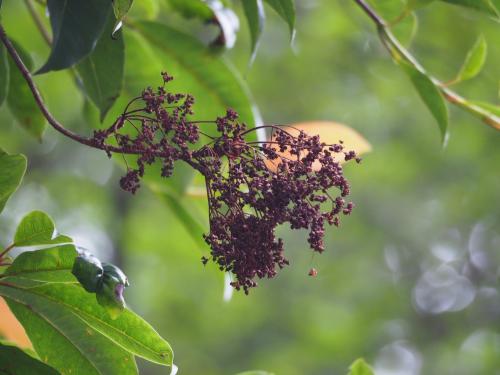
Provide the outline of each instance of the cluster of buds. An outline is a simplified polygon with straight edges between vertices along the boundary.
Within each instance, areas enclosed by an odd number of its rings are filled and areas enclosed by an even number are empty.
[[[164,84],[155,91],[149,88],[129,103],[123,113],[110,128],[95,132],[93,141],[105,150],[120,151],[129,154],[137,154],[137,166],[130,168],[120,182],[123,189],[132,193],[136,191],[145,172],[145,166],[159,161],[162,165],[161,175],[167,177],[172,174],[174,163],[178,160],[184,161],[204,176],[208,196],[210,231],[204,237],[211,250],[210,258],[224,271],[235,274],[234,288],[247,291],[257,285],[256,278],[273,278],[279,269],[289,264],[284,255],[283,241],[275,236],[276,226],[288,223],[291,229],[304,229],[309,232],[308,239],[311,248],[318,253],[324,251],[325,224],[339,226],[340,215],[349,215],[354,205],[346,200],[350,191],[349,184],[344,176],[341,161],[360,160],[353,151],[345,150],[342,143],[330,145],[321,142],[320,138],[289,127],[271,125],[261,126],[271,134],[268,141],[251,140],[250,134],[257,131],[257,127],[249,128],[238,120],[238,114],[229,108],[224,116],[210,121],[192,121],[194,98],[189,95],[168,93],[164,85],[173,78],[162,72]],[[200,124],[216,128],[205,132],[200,129]],[[203,256],[203,264],[211,260]],[[112,138],[117,146],[110,146]]]

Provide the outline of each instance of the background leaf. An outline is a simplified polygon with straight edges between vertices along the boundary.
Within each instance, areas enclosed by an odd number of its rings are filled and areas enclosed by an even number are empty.
[[[33,136],[40,141],[44,132],[46,123],[45,119],[40,111],[24,78],[11,58],[8,56],[9,64],[9,88],[7,98],[8,107],[13,115],[20,124],[23,127]],[[13,42],[18,53],[28,70],[32,71],[33,63],[31,57],[19,44]]]
[[[253,370],[251,371],[247,371],[236,374],[237,375],[274,375],[274,373],[266,372],[268,371],[257,370]]]
[[[281,17],[288,25],[292,39],[295,31],[295,5],[293,0],[265,0]]]
[[[250,65],[255,58],[260,38],[262,34],[265,21],[265,15],[262,0],[243,0],[242,4],[245,16],[246,17],[250,33],[251,41],[251,52]]]
[[[490,0],[441,0],[448,3],[465,7],[473,9],[489,14],[489,15],[498,19],[500,15],[497,6]]]
[[[27,354],[27,353],[17,347],[0,343],[0,373],[11,375],[25,375],[29,374],[38,375],[55,375],[59,374],[56,370],[40,361]]]
[[[115,22],[113,17],[110,13],[107,24],[92,53],[83,60],[77,66],[78,72],[82,80],[85,91],[87,95],[100,110],[100,119],[103,120],[106,114],[120,94],[123,85],[124,65],[124,44],[123,37],[120,32],[113,38],[111,37],[114,27]]]
[[[9,66],[7,57],[7,53],[5,48],[2,43],[0,46],[0,107],[6,99],[8,93],[9,81]]]
[[[342,124],[331,121],[313,121],[290,124],[290,127],[284,126],[284,130],[293,135],[298,136],[302,130],[310,136],[319,135],[322,142],[329,144],[337,144],[342,140],[345,151],[355,151],[357,155],[361,155],[365,153],[370,152],[372,148],[369,142],[360,134],[352,128]],[[275,171],[280,162],[279,160],[266,160],[266,165],[270,170]],[[333,158],[340,163],[345,163],[344,153],[333,154]],[[289,149],[281,153],[278,149],[277,153],[282,157],[293,158]],[[317,170],[321,169],[321,163],[317,161],[312,166],[313,170]]]
[[[448,133],[448,110],[446,104],[442,95],[438,88],[434,84],[429,77],[404,61],[398,61],[400,65],[409,77],[421,98],[428,108],[437,122],[441,131],[442,143],[446,145]]]
[[[0,214],[11,195],[16,191],[21,182],[25,172],[26,171],[27,161],[24,155],[19,154],[15,155],[10,155],[8,154],[0,148]]]
[[[117,21],[118,22],[122,21],[129,11],[133,3],[133,0],[112,0],[113,10],[113,12]]]
[[[463,81],[474,77],[479,74],[483,67],[486,60],[487,52],[487,46],[486,41],[483,35],[480,35],[475,43],[468,53],[465,60],[455,81]]]
[[[61,70],[70,67],[88,55],[94,49],[96,42],[103,31],[108,16],[111,11],[111,2],[99,0],[74,1],[70,0],[48,0],[47,5],[50,16],[51,25],[53,34],[53,41],[51,53],[47,61],[36,73],[39,74],[54,70]]]
[[[374,373],[370,366],[363,360],[365,359],[360,358],[351,364],[350,369],[348,375],[374,375]]]
[[[17,228],[14,239],[14,243],[17,247],[38,245],[55,244],[73,242],[69,237],[62,235],[56,236],[55,224],[48,215],[41,211],[33,211],[23,218]]]

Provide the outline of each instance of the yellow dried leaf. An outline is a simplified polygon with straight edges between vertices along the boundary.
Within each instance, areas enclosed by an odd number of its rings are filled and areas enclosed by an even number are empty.
[[[311,121],[291,124],[282,128],[294,136],[298,136],[301,130],[310,136],[319,135],[322,142],[329,144],[338,144],[342,140],[345,151],[354,151],[359,155],[369,152],[372,148],[369,142],[354,129],[346,125],[331,121]],[[275,171],[280,162],[279,158],[272,161],[266,159],[266,165],[270,170]],[[289,151],[282,152],[276,151],[280,157],[292,159],[296,159],[297,155],[291,155]],[[341,163],[345,162],[343,153],[339,153],[334,155],[335,160]],[[319,170],[321,167],[319,160],[313,164],[313,170]]]

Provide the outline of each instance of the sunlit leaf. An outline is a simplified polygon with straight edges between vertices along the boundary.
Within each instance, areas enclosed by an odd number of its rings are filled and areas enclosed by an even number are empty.
[[[292,135],[297,136],[303,131],[310,136],[319,135],[322,142],[329,144],[338,144],[342,140],[345,151],[355,151],[359,156],[372,150],[371,146],[365,138],[352,128],[339,123],[327,121],[313,121],[309,122],[291,124],[282,128]],[[271,171],[276,171],[281,159],[271,160],[266,160],[266,164]],[[288,149],[283,152],[276,151],[280,157],[292,159],[297,157],[292,155]],[[331,155],[341,164],[345,161],[343,153]],[[315,161],[313,165],[313,170],[318,170],[322,167],[320,161]]]
[[[40,375],[56,375],[60,374],[56,370],[37,359],[29,355],[18,347],[0,343],[0,373],[11,375],[25,375],[29,374]]]
[[[42,136],[45,129],[46,121],[36,103],[30,90],[25,80],[12,59],[8,56],[9,64],[9,86],[7,98],[7,102],[9,109],[21,126],[27,130],[29,134],[41,141]],[[33,63],[29,54],[18,44],[14,43],[18,53],[28,70],[32,70]]]
[[[77,70],[82,80],[85,91],[87,95],[100,110],[100,119],[102,121],[106,114],[120,94],[123,85],[124,65],[124,44],[123,37],[120,32],[113,39],[111,36],[114,26],[114,17],[110,15],[107,24],[92,53],[83,60],[77,66]]]
[[[295,31],[295,19],[296,17],[294,0],[263,0],[267,3],[273,8],[288,25],[292,39]]]
[[[487,46],[486,41],[483,35],[480,35],[476,42],[473,46],[469,51],[463,64],[455,80],[456,82],[462,81],[473,78],[480,73],[486,60],[487,52]]]
[[[135,2],[129,11],[128,15],[130,18],[151,20],[157,17],[160,10],[160,1],[154,0],[141,0]]]
[[[72,242],[71,238],[63,235],[57,235],[54,222],[52,220],[48,215],[41,211],[33,211],[24,217],[18,226],[14,238],[14,244],[18,247],[39,245],[56,244],[67,243]]]
[[[47,61],[37,72],[37,74],[44,73],[54,70],[59,70],[67,68],[78,62],[91,53],[95,46],[98,39],[103,31],[109,13],[112,12],[110,1],[94,0],[79,1],[65,0],[48,0],[47,5],[50,16],[51,25],[53,34],[53,41],[51,53]]]
[[[0,287],[0,295],[4,296],[15,315],[23,325],[37,352],[50,364],[62,372],[80,374],[136,374],[135,362],[128,352],[160,364],[171,366],[173,354],[170,346],[143,319],[126,309],[116,319],[112,319],[105,308],[98,305],[94,294],[85,291],[70,272],[78,252],[71,244],[55,248],[22,253],[14,262],[2,280]],[[98,352],[94,348],[101,348]]]
[[[265,15],[262,0],[243,0],[242,4],[245,16],[246,17],[250,33],[251,41],[251,53],[250,64],[254,60],[257,50],[260,38],[262,34],[265,21]]]
[[[6,50],[2,43],[0,46],[0,107],[6,99],[8,93],[9,81],[9,67]]]
[[[370,366],[363,360],[365,359],[360,358],[351,364],[348,375],[374,375],[374,373]]]
[[[20,154],[10,155],[0,148],[0,214],[11,195],[16,191],[20,184],[26,170],[27,162],[25,156]]]
[[[465,7],[477,10],[488,14],[493,17],[498,18],[500,17],[500,14],[498,9],[495,5],[491,0],[440,0],[448,3]]]
[[[399,64],[409,77],[420,96],[423,101],[429,109],[439,126],[443,145],[446,145],[448,134],[448,110],[444,99],[441,93],[429,77],[415,68],[411,65],[404,61],[398,61]]]

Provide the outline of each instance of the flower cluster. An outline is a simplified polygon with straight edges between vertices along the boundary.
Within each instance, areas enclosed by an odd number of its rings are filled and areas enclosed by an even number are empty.
[[[289,223],[290,229],[307,229],[309,246],[316,252],[324,251],[325,224],[338,226],[341,215],[350,215],[354,204],[345,200],[350,191],[349,184],[344,176],[341,161],[360,160],[354,151],[344,150],[342,143],[330,145],[323,143],[318,136],[312,136],[293,128],[270,125],[264,127],[270,134],[270,141],[254,141],[250,136],[258,128],[248,128],[238,120],[238,114],[229,108],[225,115],[213,121],[190,121],[194,98],[189,95],[173,94],[165,91],[164,85],[155,91],[149,88],[133,101],[142,101],[142,108],[132,109],[130,104],[112,127],[95,133],[94,141],[106,145],[109,138],[114,138],[119,149],[126,153],[137,154],[137,166],[130,169],[120,181],[122,188],[133,193],[137,190],[146,165],[159,161],[163,166],[161,175],[167,177],[172,174],[174,162],[181,159],[200,172],[205,177],[209,207],[210,232],[203,237],[211,249],[211,258],[222,270],[231,272],[236,276],[232,286],[248,293],[249,288],[256,286],[256,278],[273,278],[279,269],[289,264],[284,255],[283,241],[275,235],[276,226]],[[199,127],[200,122],[213,126],[212,135],[202,132]],[[130,124],[135,133],[124,133],[125,124]],[[164,83],[173,78],[163,72]],[[200,140],[200,136],[206,136],[209,140],[203,144]],[[116,151],[116,147],[109,146],[108,151]],[[203,263],[207,263],[209,258],[203,257]]]

